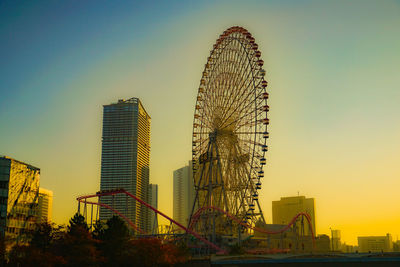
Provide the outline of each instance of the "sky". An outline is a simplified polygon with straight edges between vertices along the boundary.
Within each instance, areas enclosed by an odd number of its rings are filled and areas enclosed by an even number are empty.
[[[77,209],[76,197],[98,191],[100,179],[102,106],[124,98],[139,97],[152,119],[150,181],[159,185],[159,209],[172,217],[172,180],[173,170],[183,167],[191,157],[191,135],[196,94],[203,69],[212,46],[224,30],[236,24],[251,32],[259,46],[267,73],[270,113],[270,121],[266,173],[260,195],[260,200],[267,222],[272,223],[271,201],[298,194],[315,198],[317,234],[330,234],[330,229],[341,229],[342,241],[356,246],[358,236],[392,234],[395,241],[400,234],[400,38],[400,1],[142,1],[4,1],[0,2],[0,153],[41,168],[40,186],[54,191],[53,221],[65,224]]]

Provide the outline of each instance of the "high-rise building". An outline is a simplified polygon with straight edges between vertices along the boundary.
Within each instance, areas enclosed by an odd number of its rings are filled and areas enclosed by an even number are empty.
[[[341,245],[342,247],[341,240],[341,231],[339,230],[333,230],[332,228],[331,233],[331,247],[332,251],[341,251]]]
[[[150,125],[151,119],[141,102],[138,98],[133,98],[126,100],[120,100],[116,103],[104,105],[103,116],[102,150],[101,171],[101,181],[100,190],[125,189],[142,200],[148,203],[149,174],[150,146]],[[148,210],[138,202],[122,195],[101,197],[100,202],[108,205],[122,213],[127,217],[144,232],[148,232]],[[100,220],[106,220],[113,216],[112,211],[101,207],[100,212]]]
[[[43,188],[39,188],[38,212],[38,222],[41,223],[47,222],[51,222],[52,218],[52,212],[53,196],[53,192],[49,190]]]
[[[358,246],[359,252],[390,252],[393,250],[393,246],[392,237],[389,233],[385,236],[370,236],[358,237]]]
[[[153,208],[158,209],[158,185],[156,184],[150,184],[149,187],[149,191],[148,204],[150,204]],[[156,213],[150,210],[149,209],[149,214],[148,218],[149,220],[148,224],[150,228],[149,231],[153,234],[157,234],[158,226],[158,222],[157,218],[158,218]]]
[[[4,156],[0,157],[0,234],[4,236],[8,240],[12,242],[17,241],[25,241],[26,235],[24,234],[32,230],[33,230],[37,221],[37,213],[39,194],[40,169],[20,161]]]
[[[290,222],[298,213],[303,212],[307,213],[311,218],[312,228],[315,236],[316,235],[315,216],[315,207],[314,209],[315,203],[314,198],[305,198],[305,196],[297,196],[293,197],[283,197],[278,201],[272,201],[272,210],[273,224],[289,224]],[[310,235],[309,227],[306,221],[307,220],[303,220],[304,234],[306,235]]]
[[[189,164],[186,166],[176,170],[173,173],[173,219],[187,227],[193,207],[194,200],[195,196],[194,182],[193,177],[192,165],[192,161],[189,161]]]

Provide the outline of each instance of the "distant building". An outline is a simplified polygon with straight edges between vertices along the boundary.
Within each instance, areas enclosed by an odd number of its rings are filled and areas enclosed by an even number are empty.
[[[339,230],[331,230],[331,236],[332,248],[331,246],[332,251],[341,251],[342,248],[341,243],[341,231]]]
[[[195,194],[193,176],[192,165],[192,161],[189,161],[189,164],[186,166],[176,170],[173,173],[173,219],[177,221],[185,226],[187,226],[193,207],[194,200]]]
[[[313,240],[311,236],[301,236],[299,232],[292,227],[286,231],[282,233],[278,234],[267,234],[262,232],[254,231],[254,240],[258,240],[258,245],[256,246],[260,249],[265,248],[272,250],[284,252],[299,253],[309,252],[313,251]],[[255,227],[269,231],[276,232],[288,226],[284,224],[266,224],[260,221],[257,221]],[[328,241],[329,242],[329,236],[327,241],[325,239],[325,248]],[[329,250],[329,243],[328,244],[328,252]]]
[[[393,243],[393,251],[396,252],[400,252],[400,241],[398,240],[394,242]]]
[[[393,249],[392,235],[388,234],[385,236],[370,236],[358,237],[358,242],[359,252],[391,252]]]
[[[148,200],[149,200],[148,204],[150,204],[153,208],[158,209],[158,185],[156,184],[150,184],[149,187],[149,195]],[[148,212],[150,212],[149,217],[148,215],[149,220],[148,224],[150,228],[150,232],[153,234],[157,234],[158,228],[158,224],[157,215],[155,212],[151,211]]]
[[[346,243],[342,243],[341,247],[341,251],[345,253],[353,253],[357,251],[358,249],[359,248],[351,245],[347,245]]]
[[[37,218],[37,212],[39,196],[40,169],[31,165],[25,163],[2,155],[0,158],[0,234],[5,236],[6,241],[11,242],[19,241],[24,242],[27,237],[26,233],[34,229]]]
[[[315,248],[316,252],[325,253],[330,251],[331,249],[331,244],[330,239],[328,235],[322,234],[323,235],[318,235],[315,240]]]
[[[52,218],[52,212],[53,196],[53,192],[49,190],[43,188],[39,188],[38,212],[38,222],[41,223],[47,222],[51,222]]]
[[[305,196],[297,196],[293,197],[283,197],[278,201],[272,201],[272,210],[273,224],[289,224],[294,217],[300,212],[304,212],[310,215],[311,218],[312,228],[315,236],[316,235],[315,214],[315,203],[314,198],[305,198]],[[302,227],[300,224],[301,222],[301,217],[297,225],[301,232],[304,228],[304,235],[310,235],[309,226],[305,219],[304,219]]]
[[[127,100],[120,100],[116,103],[104,105],[103,114],[102,150],[101,169],[101,179],[100,190],[124,189],[148,203],[149,175],[150,147],[150,125],[151,119],[141,102],[138,98],[132,98]],[[105,196],[100,198],[101,202],[108,205],[122,213],[133,223],[140,229],[145,232],[149,231],[148,219],[149,213],[148,209],[135,200],[122,195],[115,196]],[[113,212],[104,208],[100,208],[100,220],[106,220],[113,216]]]

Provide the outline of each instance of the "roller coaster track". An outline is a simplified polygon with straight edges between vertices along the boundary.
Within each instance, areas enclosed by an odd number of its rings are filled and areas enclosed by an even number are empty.
[[[202,213],[208,210],[214,210],[224,214],[232,220],[245,227],[254,231],[263,233],[268,234],[277,234],[282,233],[286,231],[295,223],[297,219],[301,216],[305,217],[308,223],[310,231],[312,235],[313,243],[315,246],[315,238],[311,222],[311,217],[306,213],[302,212],[298,214],[292,219],[290,223],[281,229],[274,231],[269,231],[265,229],[254,227],[242,221],[236,217],[229,213],[217,207],[212,206],[200,208],[192,217],[191,223],[188,228],[179,223],[139,198],[123,189],[115,189],[117,190],[102,191],[89,195],[81,196],[76,199],[79,203],[95,205],[108,209],[112,211],[120,216],[136,231],[144,235],[144,232],[139,228],[128,218],[120,212],[112,207],[106,204],[98,202],[88,201],[88,199],[104,196],[110,196],[120,194],[124,194],[134,199],[151,210],[158,214],[185,231],[187,233],[195,237],[220,253],[226,254],[227,251],[219,247],[206,239],[199,234],[192,230],[193,226],[196,224]]]
[[[195,237],[219,252],[225,254],[227,253],[227,251],[217,246],[213,243],[204,238],[197,233],[187,228],[181,224],[150,205],[132,194],[123,189],[114,190],[103,192],[102,191],[92,195],[81,196],[77,198],[77,202],[91,204],[102,206],[111,210],[119,215],[122,214],[111,207],[102,203],[94,202],[88,202],[87,199],[96,197],[107,196],[111,195],[124,194],[134,199],[151,210],[160,215],[179,227]],[[126,216],[120,216],[123,218],[136,230],[139,228],[131,222]],[[139,231],[142,232],[144,231]]]
[[[295,217],[293,217],[289,224],[282,228],[276,231],[271,231],[257,227],[252,226],[241,220],[229,213],[225,211],[220,208],[212,206],[207,206],[209,207],[203,207],[198,210],[192,217],[191,223],[188,228],[191,229],[193,228],[194,224],[196,224],[202,213],[208,210],[215,210],[223,214],[224,214],[232,220],[245,227],[254,231],[267,234],[278,234],[282,233],[286,231],[295,223],[298,218],[302,216],[305,217],[308,223],[309,229],[312,236],[313,243],[315,243],[315,236],[313,230],[311,220],[312,222],[310,215],[306,213],[302,212],[298,213]]]

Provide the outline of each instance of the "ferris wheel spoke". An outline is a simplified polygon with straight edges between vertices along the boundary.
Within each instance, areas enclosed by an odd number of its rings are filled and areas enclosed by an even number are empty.
[[[232,110],[232,106],[238,103],[241,103],[240,99],[243,95],[243,94],[251,85],[251,80],[249,80],[252,74],[250,69],[250,71],[246,72],[246,77],[245,79],[240,79],[242,80],[242,84],[240,86],[241,89],[236,93],[234,98],[231,102],[228,109],[225,110],[227,111],[224,115],[223,119],[229,119],[229,117],[233,115],[237,110],[237,106],[234,106],[234,107],[233,111],[229,114],[228,118],[226,118],[228,113],[228,111]],[[245,72],[242,74],[243,76],[245,73]]]
[[[246,80],[247,80],[250,73],[249,71],[244,71],[243,68],[248,69],[250,65],[251,68],[251,62],[247,62],[246,64],[241,64],[246,58],[246,54],[245,56],[243,52],[239,61],[241,65],[241,69],[239,71],[242,75],[240,76],[238,75],[237,79],[241,79],[244,84]],[[240,96],[241,94],[240,90],[236,95],[235,93],[235,98],[232,100],[230,105],[228,109],[229,110],[232,104],[233,104],[238,101],[236,101],[236,97]],[[246,79],[243,79],[243,76],[246,72],[247,74],[247,75]],[[243,88],[243,84],[241,85],[237,86],[245,90],[247,88]],[[240,80],[239,81],[240,83]]]
[[[236,108],[226,117],[225,121],[227,121],[233,114],[237,113],[241,113],[245,108],[249,108],[249,107],[253,102],[250,101],[250,102],[246,104],[246,102],[242,101],[237,101],[241,103],[240,104],[236,106]],[[248,100],[251,94],[252,95],[257,89],[257,87],[254,88],[254,89],[249,92],[243,100]],[[246,88],[247,88],[252,84],[249,84]],[[241,109],[239,108],[242,107]],[[229,126],[231,125],[226,125]]]
[[[253,113],[251,112],[254,112],[254,110],[249,110],[249,111],[241,116],[237,121],[240,121]],[[251,103],[251,102],[247,104],[243,107],[243,111],[246,108],[250,108],[250,105],[255,103]],[[259,110],[263,108],[263,107],[262,103],[260,104],[254,109]],[[225,126],[225,127],[229,127],[232,123],[231,121],[231,123]],[[236,128],[240,128],[239,126]],[[261,95],[260,93],[259,95]]]

